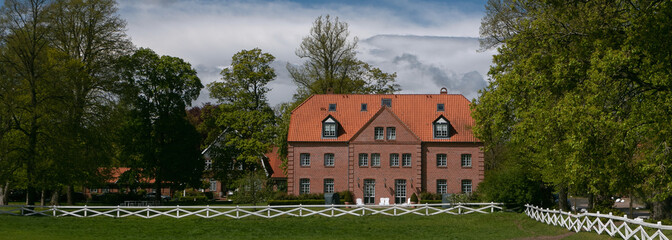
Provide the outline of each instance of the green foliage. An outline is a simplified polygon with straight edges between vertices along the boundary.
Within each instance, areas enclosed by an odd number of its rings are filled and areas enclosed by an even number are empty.
[[[140,49],[131,55],[122,57],[117,67],[119,71],[119,80],[125,90],[121,101],[128,106],[128,116],[119,135],[122,164],[142,171],[143,175],[155,180],[156,184],[155,188],[160,189],[162,184],[169,183],[179,188],[187,184],[194,186],[199,186],[204,163],[201,157],[199,148],[200,136],[186,118],[185,107],[198,97],[202,85],[191,65],[176,57],[164,56],[159,56],[150,49]]]
[[[418,195],[417,197],[416,193],[413,193],[411,196],[410,201],[413,203],[418,203]]]
[[[324,199],[320,200],[314,199],[298,199],[296,200],[270,200],[268,201],[268,205],[274,206],[281,205],[300,205],[298,204],[307,205],[322,205],[326,204]]]
[[[421,192],[419,196],[420,200],[439,200],[439,203],[442,198],[442,194],[426,192]]]
[[[346,202],[353,203],[353,197],[351,192],[347,190],[340,192],[339,195],[342,199],[341,203],[342,202]]]
[[[325,18],[321,16],[315,20],[308,36],[304,38],[299,48],[296,52],[297,56],[309,59],[301,66],[294,66],[288,63],[287,68],[292,78],[299,88],[294,100],[300,101],[313,94],[324,94],[330,90],[337,94],[350,93],[392,93],[400,90],[399,85],[394,83],[397,73],[388,74],[361,61],[356,58],[357,38],[353,42],[348,41],[349,32],[347,23],[339,21],[338,17],[332,19],[328,14]]]
[[[540,180],[562,192],[566,190],[577,193],[593,194],[599,198],[634,192],[643,188],[648,196],[656,195],[658,200],[669,198],[672,194],[667,188],[671,174],[653,170],[672,159],[664,152],[671,126],[668,119],[671,113],[672,85],[669,80],[672,75],[672,47],[666,39],[671,38],[672,18],[672,3],[661,1],[603,1],[535,2],[503,0],[488,2],[481,28],[483,47],[499,46],[489,74],[493,80],[472,107],[476,124],[474,131],[479,138],[485,141],[487,167],[491,169],[500,168],[499,163],[510,161],[530,167],[530,171],[540,173]]]
[[[536,206],[549,207],[553,204],[552,190],[546,186],[539,180],[535,180],[531,177],[536,174],[519,167],[509,167],[487,172],[485,180],[479,185],[479,191],[482,195],[484,202],[492,202],[505,203],[509,207],[522,207],[526,204],[532,204]]]
[[[225,68],[222,72],[222,82],[214,82],[208,85],[211,97],[218,100],[219,105],[212,115],[205,117],[213,117],[217,128],[209,128],[214,132],[208,135],[219,136],[210,143],[212,150],[208,153],[213,160],[213,170],[216,178],[226,184],[227,181],[238,179],[242,173],[238,169],[245,171],[251,171],[260,167],[259,160],[270,148],[271,143],[275,136],[275,116],[273,110],[268,106],[266,94],[270,90],[266,85],[276,77],[274,70],[270,65],[275,58],[271,55],[256,48],[251,50],[242,50],[233,56],[230,68]],[[203,121],[213,121],[207,118]]]
[[[259,203],[267,201],[271,194],[271,189],[269,185],[269,179],[261,172],[251,172],[246,174],[241,178],[236,181],[237,188],[234,194],[231,198],[235,204],[246,203],[250,203],[256,205]]]

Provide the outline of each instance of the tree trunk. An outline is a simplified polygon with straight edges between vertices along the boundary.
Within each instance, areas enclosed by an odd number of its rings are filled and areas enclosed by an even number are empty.
[[[564,211],[568,211],[570,210],[568,205],[567,204],[567,189],[565,186],[561,186],[560,188],[559,186],[558,199],[559,208]]]
[[[672,212],[671,205],[670,203],[672,199],[671,198],[667,198],[666,200],[653,202],[651,212],[652,216],[652,219],[657,220],[670,219],[672,216]]]
[[[68,184],[66,192],[67,200],[67,205],[74,205],[73,192],[73,186]]]
[[[9,187],[9,181],[6,181],[4,186],[1,188],[0,189],[0,205],[8,205],[8,199],[9,191],[8,193]]]
[[[45,189],[43,189],[45,188],[41,189],[40,198],[40,206],[44,206],[45,204]]]
[[[26,191],[26,200],[25,205],[29,205],[31,206],[35,204],[35,190],[34,188],[29,186]]]
[[[59,205],[59,192],[60,192],[58,188],[52,192],[52,194],[50,204],[50,205],[54,206],[55,205]]]
[[[588,200],[587,211],[589,211],[589,213],[592,209],[593,211],[594,205],[594,194],[590,193],[589,195],[588,193]]]

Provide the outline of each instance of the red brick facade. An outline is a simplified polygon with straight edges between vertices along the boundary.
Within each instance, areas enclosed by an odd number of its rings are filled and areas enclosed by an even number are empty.
[[[330,95],[316,95],[308,99],[292,113],[288,146],[288,194],[297,194],[301,193],[301,179],[309,180],[309,193],[325,193],[325,179],[329,180],[333,179],[334,192],[349,190],[353,193],[353,198],[363,200],[365,193],[365,182],[369,184],[374,193],[369,199],[374,204],[380,204],[385,197],[391,204],[395,203],[396,189],[395,183],[405,184],[405,203],[413,193],[418,194],[423,191],[437,193],[437,180],[445,184],[445,193],[462,193],[463,180],[470,180],[472,190],[476,190],[477,185],[483,180],[483,160],[482,143],[475,138],[471,132],[473,121],[469,115],[469,102],[460,95],[437,94],[433,95]],[[450,123],[450,138],[435,138],[433,134],[433,122],[440,117],[447,119]],[[322,135],[322,121],[331,115],[338,123],[338,137],[329,138]],[[325,166],[325,154],[333,155],[334,162],[333,166]],[[309,157],[311,163],[301,165],[301,154]],[[381,99],[391,99],[391,107],[381,106]],[[443,111],[437,111],[437,104],[451,107]],[[335,111],[326,111],[330,104],[336,104]],[[437,154],[443,160],[445,155],[445,160],[437,164]],[[462,166],[463,155],[468,166]],[[376,128],[379,132],[376,139]]]

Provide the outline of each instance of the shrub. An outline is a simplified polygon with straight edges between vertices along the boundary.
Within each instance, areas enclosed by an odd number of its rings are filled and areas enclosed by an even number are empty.
[[[268,205],[300,205],[298,204],[307,205],[324,205],[326,201],[322,200],[308,199],[304,199],[302,200],[272,200],[268,201]]]
[[[420,200],[439,200],[439,203],[442,198],[442,194],[434,193],[425,192],[421,192],[419,196]]]
[[[426,204],[424,203],[431,204],[442,203],[442,200],[422,200],[421,198],[420,203],[422,204]]]
[[[416,194],[417,193],[414,193],[412,194],[410,199],[412,203],[418,203],[418,198]]]
[[[542,181],[533,179],[536,173],[517,166],[505,167],[501,169],[489,171],[486,175],[485,179],[479,186],[479,191],[483,196],[483,201],[490,202],[498,202],[505,203],[509,208],[521,207],[528,203],[542,207],[549,207],[553,204],[552,189],[544,185]]]
[[[343,199],[342,202],[346,202],[350,203],[354,202],[352,200],[352,193],[350,191],[346,190],[339,193],[339,196]]]

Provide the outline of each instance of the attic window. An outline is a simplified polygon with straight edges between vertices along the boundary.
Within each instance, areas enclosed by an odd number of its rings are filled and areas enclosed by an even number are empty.
[[[434,138],[449,138],[450,135],[449,128],[450,123],[442,116],[440,118],[436,120],[433,124],[434,132]]]
[[[440,103],[438,104],[437,105],[437,111],[445,111],[445,107],[444,104]]]
[[[328,117],[327,119],[323,121],[322,125],[322,136],[325,138],[333,138],[337,137],[337,123],[332,117]]]
[[[329,111],[336,111],[336,104],[329,104]]]
[[[391,107],[391,99],[387,98],[383,98],[381,104],[383,106]]]
[[[366,103],[362,103],[361,106],[361,111],[367,111],[367,104]]]

